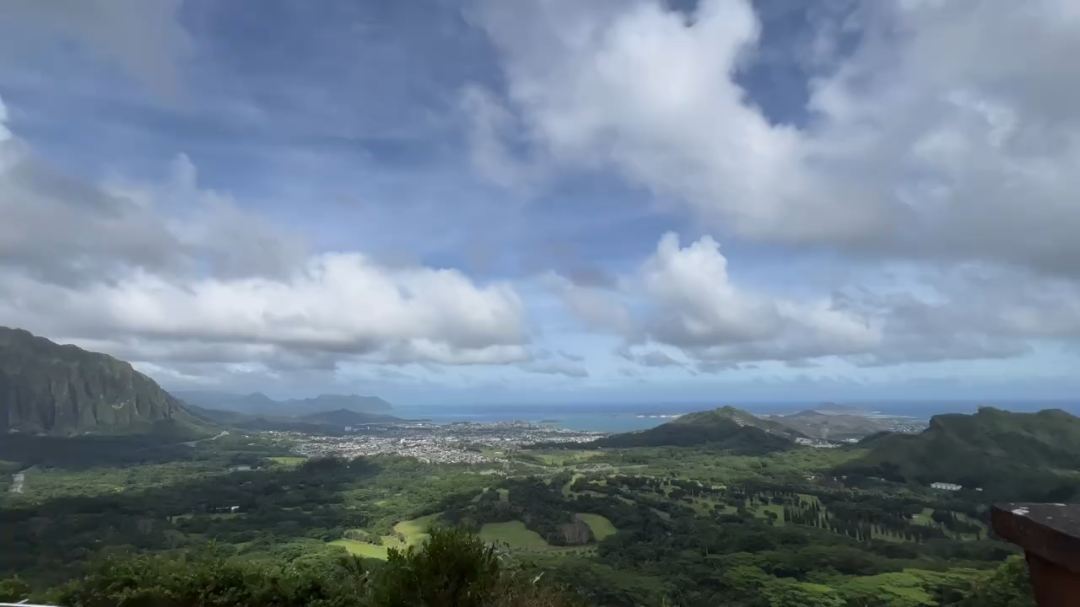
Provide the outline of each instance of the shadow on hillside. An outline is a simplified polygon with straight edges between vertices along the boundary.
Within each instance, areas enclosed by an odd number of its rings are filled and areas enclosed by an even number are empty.
[[[154,434],[85,436],[67,437],[40,436],[12,433],[3,435],[0,441],[0,460],[18,462],[27,467],[33,465],[43,465],[51,467],[80,470],[96,466],[111,466],[131,464],[164,463],[174,461],[187,461],[194,458],[193,450],[175,438],[171,439]]]
[[[15,573],[34,579],[56,583],[78,573],[82,563],[103,549],[163,550],[180,548],[212,541],[268,549],[290,540],[305,538],[323,541],[341,537],[345,529],[365,525],[364,514],[345,507],[342,490],[348,484],[376,476],[382,467],[366,459],[347,460],[312,460],[294,469],[257,470],[195,479],[163,487],[101,496],[56,498],[37,505],[0,510],[0,537],[4,537],[4,549],[0,551],[0,578]]]

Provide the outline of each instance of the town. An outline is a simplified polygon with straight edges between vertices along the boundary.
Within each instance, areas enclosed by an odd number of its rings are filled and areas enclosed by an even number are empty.
[[[506,461],[506,453],[517,448],[542,443],[585,443],[606,435],[602,433],[577,431],[553,425],[514,421],[490,423],[460,422],[448,424],[438,424],[427,422],[411,422],[347,426],[341,435],[317,435],[289,432],[274,432],[280,436],[287,437],[297,445],[294,451],[307,457],[332,456],[349,458],[383,454],[389,454],[412,457],[424,463],[461,463],[474,464]]]

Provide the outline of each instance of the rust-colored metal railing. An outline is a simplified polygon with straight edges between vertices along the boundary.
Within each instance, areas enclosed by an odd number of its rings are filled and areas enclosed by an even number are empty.
[[[1080,605],[1080,504],[1014,503],[996,504],[992,511],[992,524],[994,532],[1001,538],[1016,544],[1024,550],[1030,574],[1035,599],[1039,607],[1075,607]]]

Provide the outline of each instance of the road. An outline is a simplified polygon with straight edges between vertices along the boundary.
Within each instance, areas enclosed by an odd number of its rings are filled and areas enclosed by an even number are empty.
[[[193,441],[183,442],[184,445],[191,447],[195,447],[199,443],[207,441],[213,441],[223,437],[229,435],[229,431],[223,431],[218,434],[212,437],[202,439]]]

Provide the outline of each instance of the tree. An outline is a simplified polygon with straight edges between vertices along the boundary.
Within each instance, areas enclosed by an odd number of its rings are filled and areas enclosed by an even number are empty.
[[[1021,556],[1012,556],[1004,563],[976,584],[972,591],[964,600],[959,603],[960,607],[1035,607],[1027,566],[1025,562]]]
[[[9,602],[18,602],[28,598],[31,592],[30,585],[18,577],[12,577],[0,580],[0,601]]]
[[[567,599],[559,592],[520,572],[506,569],[494,549],[461,529],[433,530],[426,544],[401,551],[391,549],[387,563],[369,570],[359,558],[347,557],[296,560],[287,564],[230,560],[217,555],[209,549],[182,556],[142,556],[111,559],[99,563],[89,574],[57,592],[54,602],[71,607],[554,607],[566,607]]]
[[[493,548],[461,530],[433,530],[427,543],[419,549],[411,546],[403,551],[390,549],[386,567],[372,584],[371,595],[375,604],[387,607],[408,607],[416,605],[435,607],[478,607],[488,604],[499,582],[500,566]]]

